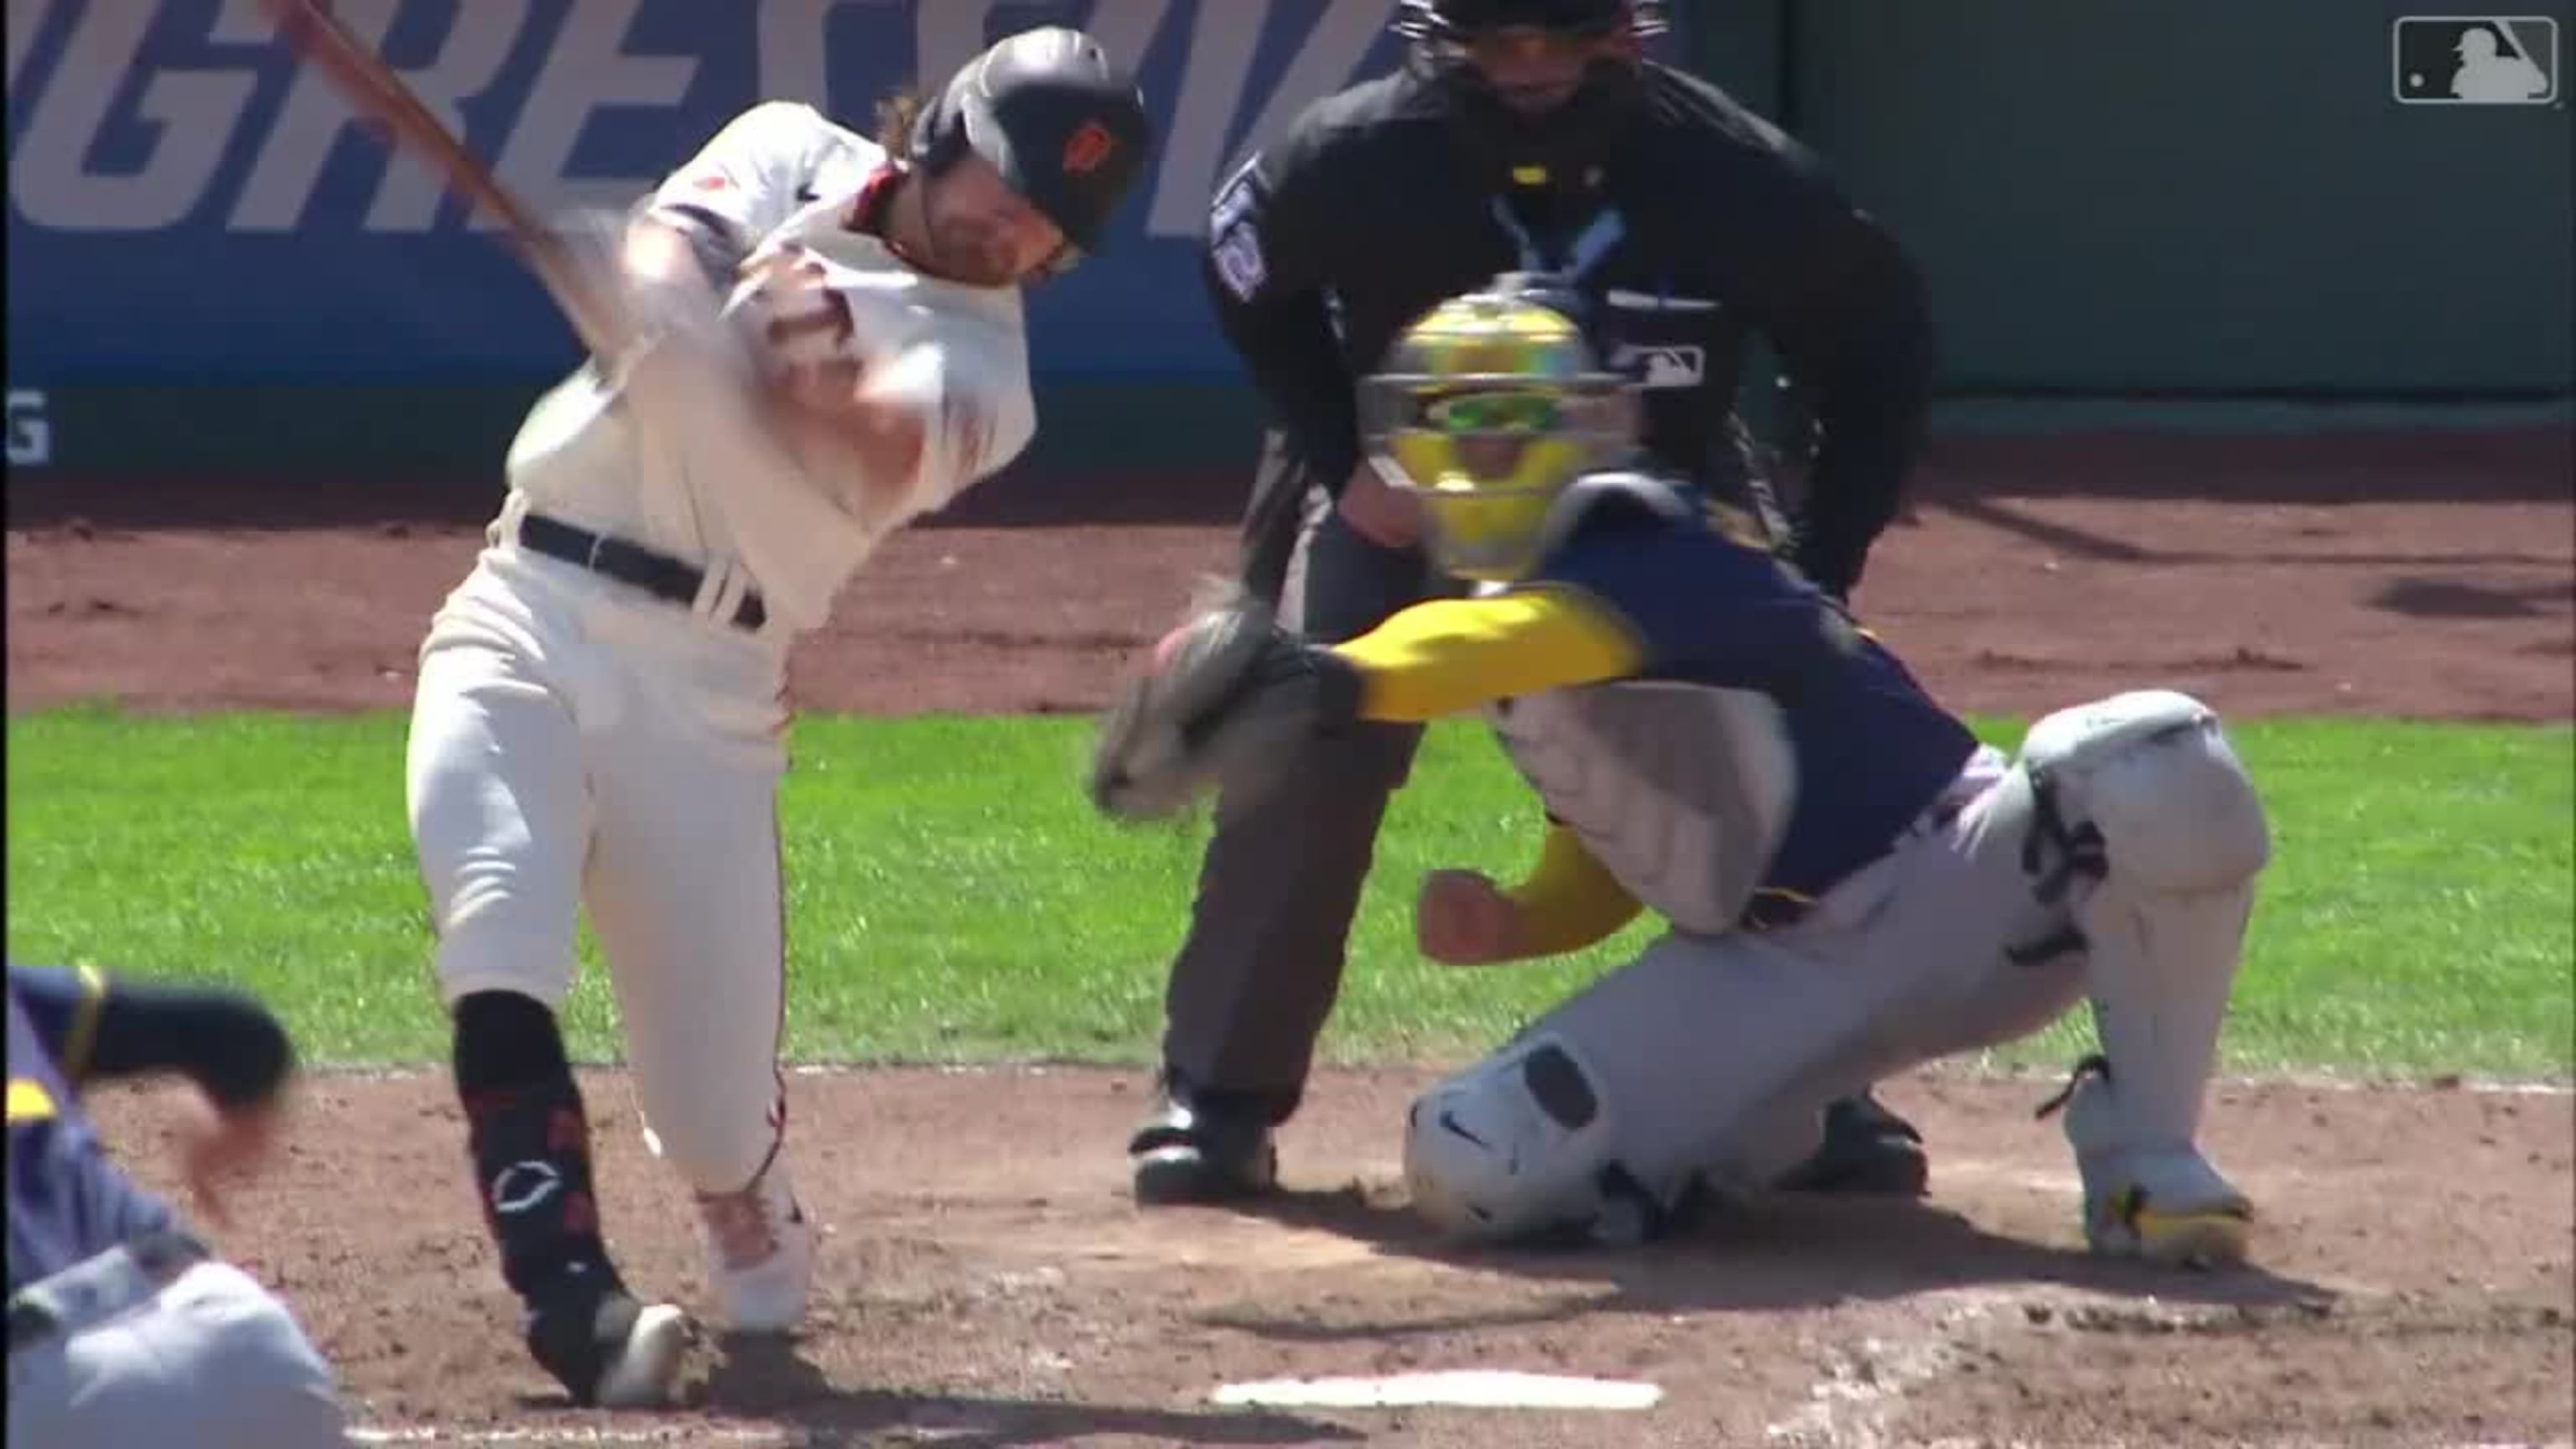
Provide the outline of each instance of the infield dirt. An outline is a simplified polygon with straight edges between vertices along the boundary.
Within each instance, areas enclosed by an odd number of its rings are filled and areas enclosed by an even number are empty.
[[[791,1131],[804,1198],[829,1228],[816,1315],[793,1345],[701,1344],[681,1414],[615,1416],[572,1410],[525,1361],[465,1177],[460,1119],[440,1078],[321,1075],[310,1084],[283,1169],[245,1192],[219,1245],[283,1291],[339,1366],[371,1425],[439,1431],[438,1443],[607,1429],[690,1442],[1013,1445],[1296,1445],[2493,1444],[2576,1440],[2576,1112],[2565,1092],[2227,1083],[2210,1106],[2210,1143],[2264,1210],[2255,1268],[2201,1276],[2096,1262],[2078,1252],[2073,1174],[2055,1125],[2030,1120],[2051,1084],[1919,1073],[1887,1088],[1932,1141],[1934,1194],[1926,1205],[1782,1198],[1645,1253],[1444,1257],[1400,1212],[1395,1127],[1420,1070],[1328,1074],[1285,1137],[1290,1194],[1253,1212],[1139,1211],[1125,1194],[1121,1145],[1148,1085],[1140,1073],[1020,1069],[796,1074]],[[2298,439],[2066,438],[1942,444],[1908,514],[1879,545],[1860,609],[1956,707],[2026,714],[2139,683],[2190,689],[2233,716],[2295,711],[2562,722],[2576,714],[2576,512],[2564,430]],[[12,478],[8,502],[8,693],[12,709],[98,696],[146,707],[400,708],[423,621],[471,561],[487,494],[361,487],[340,492]],[[1063,502],[1019,489],[894,542],[795,661],[800,703],[862,712],[1085,710],[1176,611],[1196,573],[1228,564],[1234,483],[1119,501],[1120,525],[1062,523]],[[1473,1367],[1656,1381],[1664,1403],[1637,1414],[1212,1409],[1207,1396],[1226,1381]],[[636,1285],[704,1306],[685,1198],[643,1153],[623,1082],[593,1077],[607,1228]],[[97,1104],[126,1157],[166,1184],[158,1105],[121,1092]]]

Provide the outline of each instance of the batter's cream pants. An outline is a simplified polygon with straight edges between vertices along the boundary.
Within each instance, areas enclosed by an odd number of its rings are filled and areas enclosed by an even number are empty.
[[[608,970],[649,1141],[698,1192],[736,1192],[757,1176],[783,1131],[783,1087],[777,1067],[784,1006],[783,903],[776,798],[785,763],[785,643],[729,628],[585,572],[495,542],[440,610],[423,645],[407,754],[408,813],[438,940],[435,971],[446,1002],[489,989],[519,992],[559,1010],[574,983],[578,913],[586,903]]]

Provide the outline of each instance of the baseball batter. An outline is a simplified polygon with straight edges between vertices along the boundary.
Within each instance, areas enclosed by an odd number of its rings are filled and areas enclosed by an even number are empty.
[[[1620,469],[1638,454],[1633,386],[1600,368],[1572,297],[1511,278],[1433,310],[1364,385],[1364,429],[1375,465],[1421,499],[1441,566],[1479,584],[1472,597],[1414,605],[1358,639],[1327,649],[1267,628],[1242,647],[1245,622],[1216,613],[1187,626],[1157,657],[1219,678],[1152,681],[1107,742],[1093,789],[1111,811],[1169,798],[1169,775],[1256,793],[1276,785],[1230,732],[1329,731],[1361,719],[1419,721],[1482,709],[1548,816],[1535,869],[1508,889],[1472,871],[1433,872],[1420,890],[1416,930],[1426,956],[1472,966],[1582,949],[1651,908],[1670,932],[1410,1107],[1404,1161],[1415,1207],[1445,1228],[1477,1239],[1566,1234],[1624,1240],[1659,1232],[1697,1188],[1757,1190],[1816,1147],[1821,1104],[1881,1074],[2026,1036],[2089,996],[2103,1040],[2064,1102],[2094,1248],[2166,1260],[2227,1260],[2243,1253],[2252,1210],[2196,1146],[2205,1087],[2269,838],[2263,808],[2213,713],[2165,690],[2120,694],[2041,719],[2012,761],[1985,747],[1823,592],[1778,562],[1747,522],[1666,476]]]
[[[815,1236],[784,1162],[782,887],[775,796],[785,763],[785,662],[792,637],[824,623],[836,592],[886,536],[1007,464],[1033,435],[1020,287],[1064,270],[1092,248],[1139,170],[1150,136],[1141,98],[1129,74],[1081,32],[1044,27],[1007,38],[971,62],[925,105],[894,104],[875,145],[800,104],[761,105],[726,127],[643,203],[604,264],[646,326],[630,355],[595,359],[537,403],[508,454],[509,493],[474,570],[439,611],[424,643],[408,752],[409,815],[438,933],[436,972],[454,1021],[454,1064],[478,1187],[506,1281],[526,1304],[528,1349],[578,1402],[636,1406],[665,1399],[689,1331],[680,1308],[637,1298],[612,1267],[593,1190],[586,1120],[556,1019],[573,978],[577,914],[586,905],[609,969],[650,1145],[696,1194],[718,1317],[738,1332],[791,1329],[808,1300]]]

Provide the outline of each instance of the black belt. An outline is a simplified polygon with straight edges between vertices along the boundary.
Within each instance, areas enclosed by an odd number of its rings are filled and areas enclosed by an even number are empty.
[[[197,1264],[212,1258],[211,1250],[192,1236],[175,1230],[148,1234],[97,1254],[10,1294],[7,1304],[8,1349],[12,1354],[49,1338],[73,1322],[94,1322],[130,1307],[127,1290],[140,1287],[156,1293]]]
[[[684,607],[694,607],[705,577],[701,569],[647,547],[600,534],[542,514],[530,513],[521,518],[517,541],[532,552],[593,571]],[[730,621],[735,627],[756,632],[766,622],[766,605],[757,591],[746,590]]]

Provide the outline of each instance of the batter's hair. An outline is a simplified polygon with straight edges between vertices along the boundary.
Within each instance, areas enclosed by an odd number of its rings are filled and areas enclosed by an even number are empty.
[[[907,86],[878,101],[875,108],[876,142],[890,157],[899,159],[909,154],[912,132],[927,101],[917,87]]]

